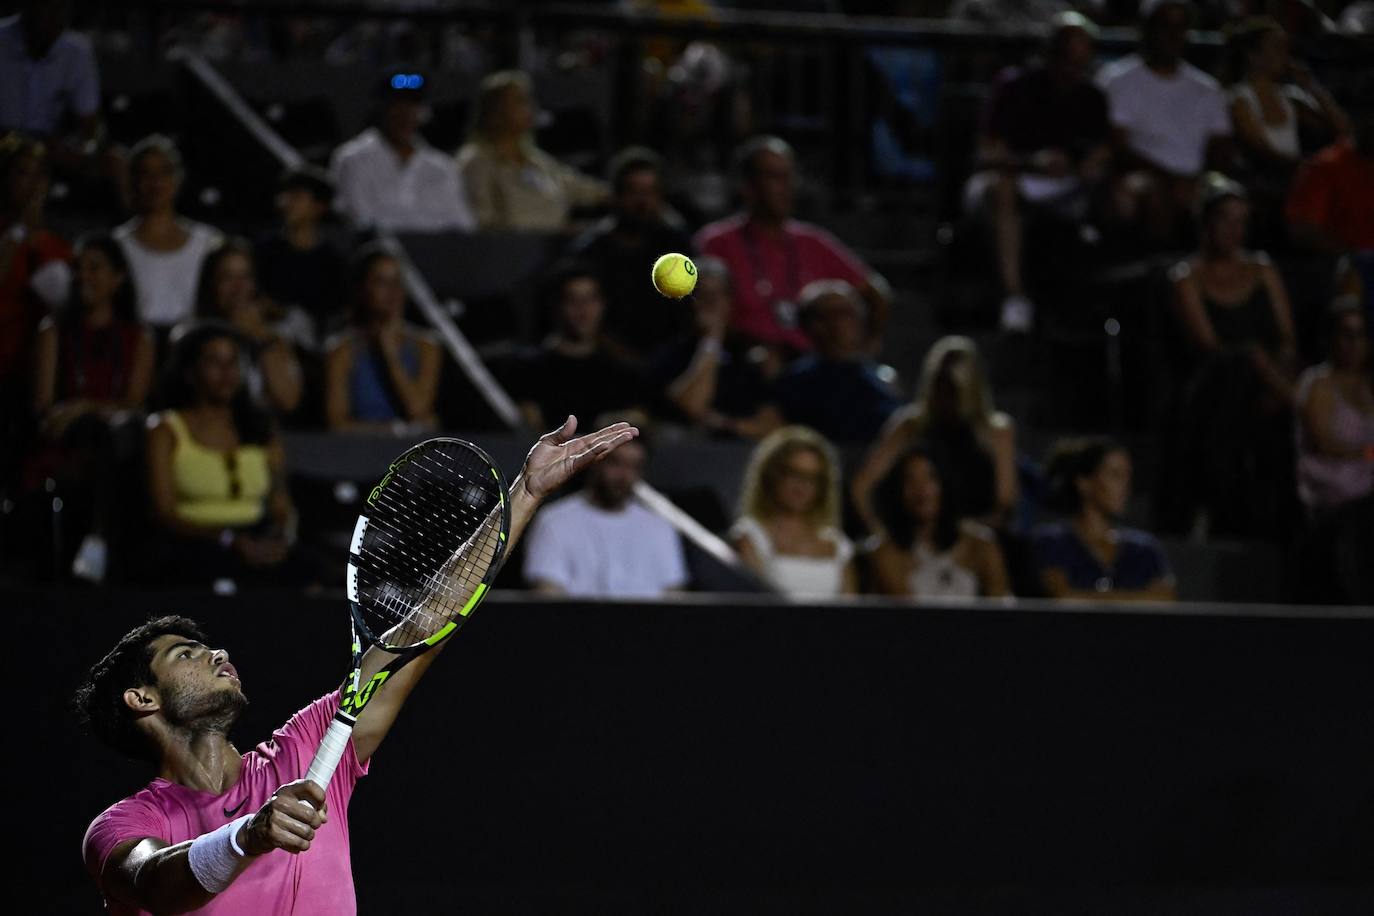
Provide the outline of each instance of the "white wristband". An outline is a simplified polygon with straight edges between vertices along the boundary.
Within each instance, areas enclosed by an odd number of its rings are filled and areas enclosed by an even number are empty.
[[[197,881],[210,893],[217,894],[227,889],[235,877],[239,864],[246,855],[237,843],[236,836],[239,830],[253,816],[249,813],[209,833],[202,835],[192,842],[188,852],[188,864]]]

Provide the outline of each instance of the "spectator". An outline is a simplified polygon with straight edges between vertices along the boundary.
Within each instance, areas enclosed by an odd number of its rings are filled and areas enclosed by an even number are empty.
[[[328,347],[325,366],[327,424],[334,430],[369,430],[400,433],[410,430],[431,430],[437,426],[435,405],[442,364],[442,351],[432,336],[404,322],[405,288],[401,265],[388,250],[374,243],[358,249],[352,269],[352,327],[337,336]]]
[[[145,553],[155,564],[147,573],[158,582],[206,582],[222,577],[279,582],[289,581],[291,550],[294,541],[295,513],[286,486],[283,448],[269,416],[255,406],[240,373],[241,347],[239,334],[227,324],[211,321],[180,328],[174,336],[161,399],[166,408],[150,419],[146,448],[149,489],[157,532],[153,548]]]
[[[1298,494],[1307,511],[1307,522],[1296,544],[1292,567],[1296,572],[1294,600],[1309,603],[1368,604],[1374,588],[1369,561],[1374,544],[1374,388],[1370,379],[1370,342],[1364,310],[1352,296],[1338,298],[1329,313],[1329,361],[1306,371],[1298,383],[1296,436]]]
[[[44,445],[38,456],[42,476],[56,479],[63,491],[84,490],[91,498],[91,526],[74,559],[73,572],[80,577],[100,582],[105,575],[108,553],[106,540],[115,517],[118,486],[128,482],[116,471],[133,457],[144,404],[151,388],[154,365],[152,336],[137,322],[134,290],[122,249],[108,233],[84,237],[76,248],[77,281],[72,303],[60,317],[48,316],[40,325],[37,340],[32,402]]]
[[[1227,145],[1231,130],[1224,96],[1216,81],[1183,59],[1192,10],[1183,0],[1147,0],[1141,5],[1142,41],[1140,53],[1127,56],[1103,69],[1098,80],[1108,99],[1111,122],[1116,130],[1117,175],[1112,194],[1114,215],[1119,222],[1143,229],[1150,243],[1165,247],[1180,247],[1192,228],[1185,224],[1197,192],[1198,178],[1210,159],[1219,163],[1229,155]]]
[[[763,136],[746,142],[737,153],[736,169],[745,212],[703,227],[694,238],[698,252],[724,260],[734,281],[734,328],[744,336],[766,344],[808,352],[813,344],[796,324],[798,298],[809,283],[820,280],[842,280],[858,291],[867,305],[868,322],[863,334],[864,342],[881,334],[891,297],[886,281],[831,235],[817,226],[792,219],[795,176],[794,157],[791,147],[780,138]]]
[[[992,228],[1004,297],[1000,319],[1004,330],[1023,333],[1031,328],[1035,309],[1026,294],[1022,268],[1023,211],[1077,223],[1086,217],[1089,202],[1105,175],[1110,153],[1106,96],[1089,80],[1095,52],[1096,27],[1076,12],[1055,15],[1044,64],[1007,76],[996,88],[989,103],[980,146],[980,172],[972,177],[966,192],[970,205],[979,209]]]
[[[1015,422],[1006,414],[996,410],[983,364],[975,342],[963,336],[946,336],[935,343],[924,360],[916,400],[893,415],[881,437],[852,479],[851,493],[856,512],[873,533],[881,532],[881,517],[874,503],[874,492],[900,456],[919,443],[936,458],[942,470],[943,503],[956,519],[976,518],[1000,528],[1018,501]]]
[[[535,146],[533,131],[536,108],[528,75],[518,71],[499,71],[486,77],[479,88],[468,141],[458,152],[457,159],[476,218],[483,230],[515,230],[559,233],[568,229],[573,208],[601,205],[608,199],[607,185],[565,165]]]
[[[672,525],[637,502],[633,492],[641,477],[649,453],[642,438],[626,443],[587,471],[583,489],[544,508],[531,525],[523,574],[530,587],[542,593],[589,598],[657,598],[687,586],[688,575],[683,547]]]
[[[1173,307],[1194,364],[1181,407],[1182,439],[1177,494],[1189,515],[1199,502],[1206,507],[1211,532],[1228,535],[1278,534],[1289,521],[1281,510],[1284,502],[1269,495],[1292,471],[1289,409],[1292,404],[1296,345],[1292,316],[1284,284],[1265,254],[1244,249],[1249,214],[1245,190],[1234,182],[1214,174],[1207,179],[1199,205],[1202,245],[1198,253],[1173,268]],[[1187,524],[1187,518],[1175,516],[1175,524]],[[1291,484],[1280,492],[1292,493]]]
[[[882,509],[884,534],[871,559],[877,591],[886,595],[910,597],[918,600],[985,597],[1005,597],[1010,595],[1005,561],[993,533],[983,526],[960,520],[944,497],[941,469],[931,453],[919,446],[898,460],[883,487]]]
[[[101,233],[80,239],[76,251],[77,279],[73,301],[61,315],[44,317],[38,332],[33,393],[35,413],[41,417],[46,437],[60,440],[69,427],[85,416],[142,408],[152,386],[153,350],[150,334],[137,322],[133,284],[122,249],[111,235]]]
[[[858,291],[844,280],[821,280],[807,285],[800,292],[800,316],[802,326],[815,351],[798,358],[777,378],[774,398],[787,422],[809,426],[831,441],[844,444],[872,442],[901,403],[897,393],[881,378],[865,352],[866,306]]]
[[[1239,78],[1230,91],[1230,112],[1236,137],[1241,147],[1257,166],[1277,167],[1285,180],[1301,159],[1299,125],[1323,130],[1330,134],[1343,135],[1349,130],[1348,118],[1331,96],[1314,78],[1308,66],[1290,57],[1288,36],[1276,20],[1263,17],[1246,20],[1236,30],[1233,38],[1234,70]]]
[[[1176,598],[1175,582],[1159,542],[1146,532],[1115,525],[1129,501],[1131,486],[1131,459],[1124,446],[1099,436],[1058,442],[1047,462],[1047,473],[1057,507],[1068,517],[1068,521],[1039,526],[1033,534],[1032,551],[1045,593],[1056,599],[1172,601]]]
[[[1374,252],[1374,103],[1366,98],[1354,118],[1353,134],[1320,151],[1299,169],[1288,199],[1286,211],[1294,242],[1302,247],[1322,253],[1357,252]]]
[[[564,262],[551,269],[541,297],[554,317],[554,329],[535,356],[523,362],[512,387],[527,423],[538,429],[569,415],[594,417],[613,410],[639,406],[644,400],[643,383],[638,373],[603,346],[600,333],[606,305],[594,269],[582,262]]]
[[[680,219],[663,201],[661,182],[661,159],[649,149],[633,147],[619,153],[610,166],[612,213],[596,224],[572,245],[571,254],[595,266],[607,300],[606,328],[608,335],[630,352],[648,354],[668,341],[684,326],[684,309],[676,303],[665,302],[650,284],[646,265],[652,265],[659,255],[670,252],[690,253],[690,240]]]
[[[418,131],[426,113],[427,79],[422,73],[389,73],[379,85],[380,112],[377,127],[369,127],[334,151],[330,167],[338,191],[337,208],[356,226],[398,232],[474,231],[477,227],[460,174],[451,159],[428,144]]]
[[[746,566],[786,595],[800,598],[831,597],[857,593],[852,546],[840,529],[839,460],[832,446],[812,430],[794,426],[773,431],[755,450],[746,471],[740,518],[730,530],[731,541]]]
[[[67,28],[71,17],[71,0],[26,0],[19,4],[19,14],[0,20],[0,132],[17,131],[45,142],[57,168],[77,175],[114,177],[122,174],[122,160],[108,151],[101,151],[100,84],[96,59],[89,40]]]
[[[44,147],[37,142],[11,133],[0,140],[0,390],[17,396],[24,388],[23,381],[30,371],[31,350],[39,322],[46,311],[64,304],[71,288],[70,245],[46,229],[44,211],[48,190],[47,160]],[[18,406],[11,404],[5,412]]]
[[[1374,388],[1371,384],[1370,340],[1364,316],[1357,303],[1345,297],[1336,302],[1329,316],[1329,360],[1304,372],[1297,385],[1297,471],[1298,495],[1311,515],[1322,515],[1374,493]]]
[[[138,296],[139,318],[162,333],[193,315],[196,299],[196,286],[202,261],[223,239],[218,229],[180,217],[175,206],[184,178],[181,154],[167,136],[152,135],[135,144],[129,158],[136,216],[113,231],[116,239],[122,243]]]
[[[303,395],[303,373],[289,336],[280,329],[290,321],[274,321],[284,317],[279,307],[259,294],[251,246],[242,238],[233,238],[224,242],[209,254],[202,263],[197,290],[197,318],[224,320],[239,332],[245,356],[244,376],[251,398],[280,416],[287,416],[299,408]]]
[[[330,212],[334,195],[333,184],[326,171],[307,165],[290,170],[283,176],[276,200],[276,207],[282,218],[281,228],[263,237],[254,248],[260,289],[269,298],[284,305],[301,307],[313,321],[311,346],[324,339],[344,316],[339,311],[346,294],[344,279],[348,270],[343,254],[321,234],[321,224]]]
[[[665,398],[674,413],[711,432],[753,439],[760,439],[782,425],[782,417],[772,403],[771,382],[781,369],[776,360],[776,352],[761,346],[748,347],[727,332],[732,309],[730,276],[722,261],[709,257],[696,260],[698,279],[691,301],[697,327],[661,349],[654,361],[653,372],[663,385]]]

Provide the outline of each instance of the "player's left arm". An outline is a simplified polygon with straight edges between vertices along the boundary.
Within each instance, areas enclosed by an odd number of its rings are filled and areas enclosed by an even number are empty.
[[[512,551],[542,500],[573,476],[638,435],[639,430],[624,421],[580,437],[574,437],[578,422],[571,415],[560,428],[542,436],[528,454],[521,473],[510,487],[511,509],[510,529],[506,551]],[[410,693],[449,640],[445,640],[389,677],[364,708],[352,733],[353,747],[359,762],[366,762],[385,738]],[[365,683],[391,659],[393,655],[373,646],[363,656],[360,682]]]

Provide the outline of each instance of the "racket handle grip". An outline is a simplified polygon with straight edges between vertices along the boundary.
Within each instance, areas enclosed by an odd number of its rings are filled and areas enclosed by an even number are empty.
[[[340,713],[332,720],[324,736],[306,775],[307,779],[326,792],[330,781],[350,741],[355,719]],[[305,805],[310,803],[301,800]]]

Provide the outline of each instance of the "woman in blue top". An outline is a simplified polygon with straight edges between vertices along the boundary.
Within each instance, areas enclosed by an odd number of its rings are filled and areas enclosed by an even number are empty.
[[[441,349],[429,334],[404,322],[405,290],[401,265],[386,248],[371,242],[358,250],[352,262],[352,327],[338,335],[328,346],[325,364],[326,398],[326,419],[330,429],[393,432],[432,428],[438,425],[434,410],[441,365]]]
[[[1046,595],[1058,599],[1173,601],[1176,597],[1175,582],[1158,540],[1149,533],[1115,525],[1129,500],[1131,485],[1131,459],[1124,446],[1107,437],[1088,437],[1057,442],[1046,465],[1053,496],[1069,521],[1039,526],[1031,538],[1034,561]]]

